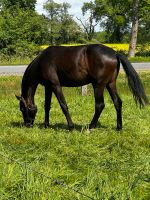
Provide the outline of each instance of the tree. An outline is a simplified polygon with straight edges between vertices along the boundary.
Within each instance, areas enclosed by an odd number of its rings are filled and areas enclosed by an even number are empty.
[[[0,18],[0,49],[1,53],[9,55],[16,55],[14,54],[21,55],[29,55],[33,54],[33,52],[37,51],[37,47],[39,50],[39,45],[41,45],[47,43],[48,38],[47,31],[47,25],[43,16],[38,15],[35,11],[29,10],[20,9],[16,7],[15,12],[12,13],[12,8],[6,9],[1,13]]]
[[[128,13],[129,8],[129,4],[128,0],[127,1],[117,0],[110,0],[112,1],[106,0],[96,0],[94,1],[95,5],[95,16],[96,20],[100,22],[100,26],[109,34],[107,34],[108,38],[107,37],[107,42],[122,42],[123,38],[126,33],[128,29],[128,25],[129,17],[127,13]]]
[[[143,20],[139,22],[139,26],[138,39],[139,42],[144,45],[147,43],[150,43],[150,15],[148,18],[143,21]]]
[[[129,51],[128,55],[129,57],[133,57],[135,56],[135,52],[137,41],[138,29],[139,21],[138,17],[139,19],[139,0],[133,0],[132,15],[132,23],[131,34],[131,38],[129,46]]]
[[[48,29],[50,37],[50,41],[51,45],[54,45],[56,41],[55,40],[57,36],[58,38],[58,24],[59,22],[58,17],[60,12],[60,8],[61,8],[60,4],[56,3],[52,0],[48,0],[44,5],[45,6],[43,6],[46,11],[47,11],[48,15],[48,19],[49,25]]]
[[[96,18],[95,13],[95,5],[92,1],[88,3],[84,3],[84,5],[82,7],[82,13],[84,17],[87,12],[89,16],[87,20],[84,21],[79,18],[77,18],[81,23],[87,36],[87,38],[90,42],[93,38],[95,33],[95,28],[97,25],[98,24],[95,19]]]
[[[1,9],[6,9],[14,7],[16,7],[26,10],[35,10],[36,1],[38,0],[1,0],[0,3]]]
[[[130,44],[129,56],[134,56],[135,54],[135,50],[138,37],[138,27],[144,31],[143,26],[144,28],[145,26],[148,31],[150,14],[150,1],[148,0],[128,0],[124,1],[120,0],[94,0],[96,1],[92,1],[89,3],[84,3],[83,8],[93,14],[93,19],[97,22],[99,22],[101,27],[103,28],[106,33],[107,31],[107,38],[108,36],[107,42],[122,42],[125,35],[130,34],[131,41]],[[88,28],[88,25],[85,27]],[[132,27],[131,29],[131,25],[132,23]]]
[[[135,51],[137,43],[138,32],[139,28],[143,30],[143,36],[144,36],[146,40],[146,38],[150,38],[149,32],[150,22],[150,14],[149,16],[150,10],[150,1],[148,0],[140,0],[142,1],[137,0],[133,0],[132,10],[131,17],[132,15],[132,20],[131,37],[129,47],[129,51],[128,56],[130,57],[134,57],[135,55]],[[139,26],[140,23],[140,28]]]
[[[60,32],[60,39],[62,43],[68,43],[69,39],[69,28],[72,23],[72,17],[69,15],[68,10],[71,7],[70,4],[66,3],[62,3],[60,10],[60,29],[59,34]]]
[[[53,45],[63,43],[67,43],[70,41],[77,39],[81,32],[79,27],[75,21],[74,21],[72,16],[69,14],[68,9],[70,8],[70,4],[66,3],[56,3],[52,0],[48,0],[44,5],[44,10],[45,8],[48,14],[49,28],[50,41],[51,45]]]
[[[80,36],[82,32],[81,29],[78,24],[74,21],[72,16],[69,14],[68,9],[71,7],[70,4],[66,3],[62,3],[61,5],[60,18],[59,16],[60,20],[60,29],[59,31],[60,35],[59,40],[60,38],[60,43],[63,43],[76,42]]]

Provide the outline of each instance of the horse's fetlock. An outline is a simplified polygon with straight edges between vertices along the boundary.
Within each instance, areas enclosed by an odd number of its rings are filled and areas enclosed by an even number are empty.
[[[71,131],[74,129],[74,124],[72,124],[68,126],[70,132]]]
[[[105,105],[104,103],[99,103],[101,104],[96,104],[96,109],[99,110],[104,109]]]

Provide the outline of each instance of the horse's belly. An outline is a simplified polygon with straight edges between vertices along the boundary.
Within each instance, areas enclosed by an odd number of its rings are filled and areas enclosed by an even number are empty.
[[[60,77],[59,75],[59,80],[61,85],[63,86],[70,87],[76,87],[88,84],[91,82],[90,78],[87,76],[79,76],[67,75],[69,76],[65,75],[61,75]]]

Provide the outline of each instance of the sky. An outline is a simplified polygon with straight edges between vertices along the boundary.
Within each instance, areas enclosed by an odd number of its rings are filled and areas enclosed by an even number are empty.
[[[70,10],[69,8],[69,13],[75,17],[79,17],[80,18],[82,13],[81,10],[81,8],[84,2],[90,2],[90,0],[53,0],[57,3],[60,3],[65,2],[69,3],[71,6]],[[36,8],[37,12],[41,14],[44,13],[46,12],[43,10],[43,4],[46,3],[47,0],[37,0],[37,3]]]

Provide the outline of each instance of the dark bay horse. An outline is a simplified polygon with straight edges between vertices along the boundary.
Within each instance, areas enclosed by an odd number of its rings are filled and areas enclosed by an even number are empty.
[[[20,109],[23,115],[24,122],[27,127],[32,126],[37,112],[37,107],[34,102],[34,97],[36,89],[39,83],[45,86],[45,127],[49,127],[49,115],[52,93],[53,92],[56,96],[63,112],[67,120],[68,124],[69,130],[73,129],[74,126],[69,113],[68,109],[62,90],[62,86],[71,87],[76,87],[91,83],[93,87],[94,91],[95,101],[95,112],[92,120],[89,126],[90,129],[96,127],[99,118],[101,113],[104,108],[104,96],[103,98],[104,88],[106,87],[111,97],[115,107],[117,115],[117,128],[118,130],[122,129],[122,102],[117,92],[116,85],[116,81],[119,71],[121,62],[124,69],[128,79],[128,84],[131,91],[136,102],[139,103],[140,107],[148,104],[148,100],[145,93],[143,86],[138,75],[134,69],[131,64],[125,56],[117,53],[112,49],[103,45],[97,44],[92,45],[75,46],[69,47],[55,46],[51,46],[46,49],[30,63],[25,72],[22,81],[22,92],[20,97],[16,96],[20,103]]]

